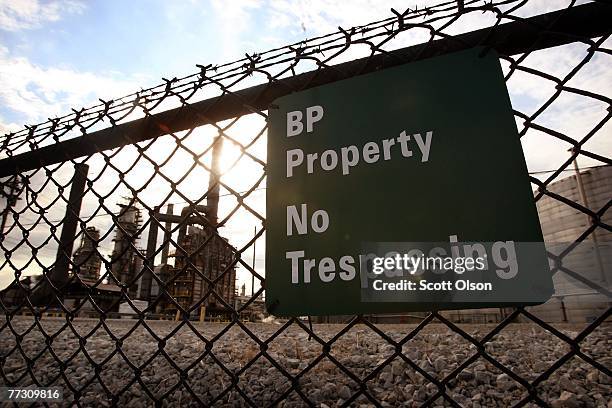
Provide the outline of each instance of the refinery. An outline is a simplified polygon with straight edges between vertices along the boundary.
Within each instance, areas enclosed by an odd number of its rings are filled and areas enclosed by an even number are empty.
[[[0,292],[0,299],[5,306],[18,309],[29,301],[39,310],[46,312],[68,313],[75,317],[97,316],[101,312],[110,317],[137,317],[141,313],[152,319],[230,320],[240,308],[240,317],[247,320],[261,320],[264,316],[263,298],[250,301],[244,283],[238,292],[236,270],[240,254],[227,238],[219,234],[217,216],[219,200],[218,165],[222,142],[218,142],[213,152],[215,167],[209,178],[209,193],[205,205],[187,205],[177,209],[173,203],[166,204],[163,212],[158,206],[146,216],[136,197],[122,197],[117,204],[118,212],[113,214],[112,233],[112,252],[105,254],[101,245],[108,233],[103,235],[97,227],[78,223],[79,216],[71,208],[67,209],[54,263],[41,274],[30,275],[14,281]],[[79,180],[87,178],[89,167],[77,164],[69,201],[79,194]],[[13,205],[20,199],[15,193]]]

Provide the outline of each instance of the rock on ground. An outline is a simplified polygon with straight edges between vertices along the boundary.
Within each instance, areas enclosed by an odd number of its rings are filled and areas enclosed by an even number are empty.
[[[280,325],[271,323],[246,324],[247,331],[235,324],[209,323],[192,323],[193,329],[186,324],[168,321],[106,320],[103,324],[97,319],[73,320],[69,326],[64,319],[44,317],[40,322],[42,329],[36,325],[31,317],[15,317],[10,323],[0,322],[0,386],[31,386],[35,384],[63,387],[66,405],[79,401],[83,406],[149,406],[162,399],[162,406],[198,406],[203,404],[230,407],[248,406],[245,396],[257,406],[301,407],[306,405],[305,397],[318,406],[337,407],[351,399],[351,406],[374,406],[370,398],[376,399],[381,406],[419,406],[426,402],[439,407],[451,405],[443,398],[429,399],[439,392],[439,386],[431,381],[440,381],[478,352],[477,347],[442,324],[430,324],[403,345],[401,351],[408,361],[395,355],[397,348],[365,325],[356,325],[331,345],[327,355],[324,346],[294,323],[276,337]],[[533,324],[510,324],[485,345],[486,352],[506,368],[527,381],[532,381],[571,349],[568,344]],[[612,407],[612,382],[610,378],[580,358],[573,357],[537,387],[538,396],[554,407]],[[462,406],[487,407],[513,405],[529,394],[527,390],[510,376],[480,356],[445,385],[445,394]],[[581,351],[606,367],[612,368],[611,325],[603,325],[581,342]],[[411,325],[376,325],[395,342],[399,342],[417,326]],[[314,325],[314,331],[324,342],[332,339],[344,325]],[[494,326],[464,325],[460,327],[478,339],[484,337]],[[560,326],[569,337],[575,337],[580,327]],[[358,383],[365,378],[364,388]]]

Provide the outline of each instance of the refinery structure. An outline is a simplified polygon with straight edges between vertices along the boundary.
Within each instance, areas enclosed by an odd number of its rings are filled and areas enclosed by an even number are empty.
[[[563,265],[568,272],[558,271],[553,276],[555,292],[551,299],[545,304],[529,308],[531,312],[546,321],[573,322],[590,322],[610,307],[610,300],[598,288],[608,291],[612,290],[612,233],[604,228],[596,228],[574,247],[574,241],[592,226],[591,218],[577,209],[549,196],[543,196],[537,203],[537,207],[547,250],[556,255],[563,253],[568,247],[573,246],[572,252],[563,258]],[[612,190],[612,165],[603,165],[579,171],[576,164],[575,174],[550,184],[548,190],[583,206],[596,211],[608,205]],[[612,224],[612,213],[608,211],[601,214],[601,221],[606,224]],[[572,276],[572,272],[578,275],[579,280]]]
[[[209,181],[209,192],[206,205],[188,205],[181,208],[179,214],[174,213],[174,204],[167,204],[162,212],[158,206],[145,219],[135,197],[126,197],[118,204],[119,210],[113,217],[113,248],[111,254],[103,254],[100,245],[104,238],[96,227],[77,228],[78,216],[74,208],[67,209],[55,263],[46,273],[53,281],[63,283],[60,297],[44,280],[39,284],[41,275],[24,278],[1,291],[0,298],[5,304],[18,305],[31,299],[35,305],[76,310],[78,315],[85,316],[99,307],[107,313],[123,315],[137,313],[127,300],[138,309],[147,311],[148,316],[162,318],[174,318],[185,317],[203,320],[206,316],[229,318],[238,303],[245,303],[244,292],[240,297],[236,290],[236,262],[239,254],[228,239],[219,235],[217,221],[219,194],[218,172],[221,143],[219,138],[213,149],[213,164]],[[88,167],[81,164],[78,175],[86,179]],[[262,300],[252,302],[255,307],[262,306]]]
[[[143,223],[140,209],[132,203],[122,203],[115,227],[113,252],[110,256],[111,275],[101,269],[102,259],[99,250],[100,233],[95,227],[89,227],[84,231],[79,248],[74,252],[72,274],[83,287],[114,291],[119,298],[122,286],[126,288],[129,299],[142,301],[141,305],[151,305],[151,313],[160,316],[173,316],[187,312],[192,316],[200,317],[206,313],[216,315],[228,314],[235,306],[236,288],[235,251],[226,238],[220,237],[207,221],[206,215],[209,211],[208,206],[184,207],[179,215],[172,214],[173,205],[168,206],[166,213],[154,213],[154,218],[149,219],[149,248],[145,250],[139,247],[138,233]],[[158,221],[165,221],[161,262],[157,264],[153,261],[158,247]],[[74,287],[66,298],[74,299]],[[100,283],[100,278],[109,283]],[[176,242],[176,248],[170,242]],[[178,228],[173,228],[174,222]],[[176,249],[170,251],[171,246]]]
[[[114,277],[118,280],[120,284],[127,286],[130,298],[135,298],[137,291],[136,292],[135,278],[142,268],[143,264],[142,257],[137,256],[138,248],[136,246],[138,243],[138,231],[141,226],[142,221],[140,209],[131,202],[126,204],[119,204],[120,209],[115,226],[114,248],[111,257],[111,270]]]
[[[98,280],[100,275],[101,262],[102,260],[98,251],[98,244],[100,240],[100,231],[94,227],[87,227],[83,234],[80,245],[73,257],[74,264],[73,269],[74,273],[79,275],[84,280],[94,282]]]

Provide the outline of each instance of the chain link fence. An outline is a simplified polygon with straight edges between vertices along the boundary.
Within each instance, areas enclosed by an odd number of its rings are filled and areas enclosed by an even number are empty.
[[[492,1],[445,2],[428,8],[393,11],[387,19],[253,55],[224,65],[199,65],[196,74],[166,80],[158,86],[98,104],[1,137],[0,170],[3,198],[1,256],[0,384],[7,386],[62,387],[65,404],[90,405],[351,406],[493,406],[606,406],[611,396],[610,305],[585,326],[547,323],[527,308],[507,309],[498,323],[481,325],[455,323],[452,314],[436,311],[420,316],[404,316],[405,325],[377,323],[376,317],[354,316],[337,325],[310,325],[301,317],[278,322],[266,316],[264,270],[267,106],[279,96],[421,59],[477,46],[491,47],[499,53],[527,158],[560,157],[556,166],[532,175],[535,200],[554,199],[584,214],[590,222],[563,252],[550,255],[554,274],[563,274],[610,299],[610,289],[563,264],[565,256],[597,234],[609,241],[611,200],[596,208],[561,195],[548,187],[565,175],[577,158],[595,165],[612,165],[605,141],[610,139],[611,93],[609,78],[612,7],[608,2],[570,3],[552,12],[541,1]],[[266,319],[273,323],[250,323]]]

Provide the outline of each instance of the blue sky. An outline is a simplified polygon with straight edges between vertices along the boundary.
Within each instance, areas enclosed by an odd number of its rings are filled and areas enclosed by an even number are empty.
[[[75,73],[89,73],[121,83],[132,82],[139,87],[156,84],[162,76],[172,76],[189,73],[195,69],[194,63],[213,61],[220,62],[221,57],[234,57],[241,54],[223,49],[223,41],[218,41],[218,34],[224,31],[223,22],[213,17],[217,10],[209,3],[194,4],[190,2],[146,1],[129,1],[111,0],[83,3],[71,3],[60,7],[58,14],[45,19],[41,14],[34,23],[25,18],[14,17],[22,25],[8,29],[0,27],[1,43],[8,50],[8,59],[26,58],[29,63],[42,69],[57,69]],[[4,103],[0,112],[4,122],[15,123],[36,119],[36,115],[14,109],[8,109]],[[39,6],[62,3],[41,2]],[[30,84],[29,89],[36,92],[36,84]],[[84,98],[84,103],[94,100],[92,96]]]
[[[95,1],[65,0],[0,0],[0,65],[4,65],[2,85],[9,86],[0,95],[0,126],[13,130],[17,126],[46,119],[48,114],[60,114],[75,106],[70,103],[87,104],[102,96],[109,98],[160,82],[161,77],[171,78],[195,72],[195,63],[216,64],[238,59],[246,53],[262,51],[335,30],[338,25],[360,24],[390,15],[389,8],[395,5],[401,9],[408,3],[399,1],[389,2],[360,1],[343,8],[339,2],[269,1],[241,0],[227,1],[169,0],[125,1],[117,0]],[[30,69],[32,76],[12,82],[8,76],[25,76]],[[25,107],[19,96],[32,105],[44,105]],[[62,90],[62,81],[67,81],[72,85]],[[8,70],[18,60],[22,65]],[[96,81],[90,81],[86,75],[96,76]],[[33,93],[29,98],[23,95],[28,91]],[[78,82],[79,89],[73,89]]]
[[[36,28],[2,33],[7,45],[14,55],[27,57],[32,63],[44,66],[54,66],[101,73],[116,72],[128,75],[143,74],[156,79],[162,76],[193,71],[195,62],[215,60],[227,55],[217,36],[225,30],[223,21],[214,16],[220,11],[207,2],[198,3],[160,0],[137,1],[110,0],[84,3],[81,8],[66,12],[59,20],[45,22]],[[263,12],[248,17],[245,26],[252,22],[259,27],[268,28],[260,22],[266,16]],[[266,30],[259,35],[265,35]]]

